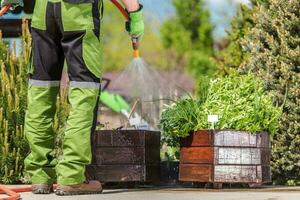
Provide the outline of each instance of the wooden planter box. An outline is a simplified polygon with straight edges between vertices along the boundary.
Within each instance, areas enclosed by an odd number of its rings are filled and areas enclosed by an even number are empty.
[[[96,132],[93,137],[93,160],[91,165],[87,167],[87,177],[90,179],[95,179],[105,183],[114,182],[159,182],[160,172],[160,132],[137,130],[102,130]]]
[[[182,181],[196,182],[217,183],[221,184],[216,187],[222,187],[222,183],[245,183],[256,186],[265,183],[271,182],[270,161],[271,148],[270,139],[267,133],[250,134],[246,132],[230,130],[213,131],[205,130],[203,131],[199,131],[186,138],[181,141],[180,163],[179,172],[179,180]]]

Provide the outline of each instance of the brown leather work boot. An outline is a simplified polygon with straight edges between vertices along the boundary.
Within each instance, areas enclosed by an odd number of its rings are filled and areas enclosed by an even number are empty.
[[[49,193],[53,192],[53,185],[51,184],[52,185],[46,184],[32,184],[32,193],[37,194],[51,194]]]
[[[98,181],[85,181],[84,183],[75,185],[58,185],[55,192],[57,196],[58,195],[61,196],[74,195],[93,194],[98,194],[102,193],[102,186],[100,182]]]

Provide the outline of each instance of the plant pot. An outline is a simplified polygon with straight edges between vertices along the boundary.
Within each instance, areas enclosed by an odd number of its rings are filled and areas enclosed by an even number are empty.
[[[190,135],[189,137],[182,139],[181,144],[180,158],[179,177],[179,181],[197,182],[214,183],[214,187],[221,188],[223,183],[246,183],[250,186],[257,186],[262,184],[271,182],[270,161],[271,147],[269,134],[264,133],[251,134],[243,131],[227,130],[202,130]]]
[[[91,165],[87,167],[87,177],[90,179],[95,179],[104,183],[115,182],[148,182],[155,183],[159,182],[160,176],[160,132],[147,131],[141,130],[102,130],[97,132],[92,136],[93,140],[93,160]]]
[[[161,184],[164,185],[174,185],[178,184],[179,165],[179,161],[162,161],[161,164],[161,171],[160,176]]]

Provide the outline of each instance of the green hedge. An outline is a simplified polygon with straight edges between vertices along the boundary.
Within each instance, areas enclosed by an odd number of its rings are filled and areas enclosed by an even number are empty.
[[[0,82],[0,153],[0,182],[7,183],[13,183],[20,182],[24,176],[24,166],[23,162],[29,151],[28,145],[25,139],[23,128],[27,97],[27,67],[29,62],[31,43],[30,33],[26,27],[28,26],[27,22],[23,24],[24,28],[22,39],[23,43],[23,50],[20,57],[16,57],[15,49],[10,51],[3,41],[0,35],[0,71],[1,75]]]
[[[242,48],[249,55],[248,59],[244,60],[241,66],[241,70],[247,73],[250,71],[264,80],[264,86],[271,94],[275,96],[275,104],[284,104],[283,111],[283,116],[281,119],[280,131],[275,136],[273,141],[272,158],[272,170],[275,183],[282,184],[287,184],[291,185],[300,184],[300,44],[300,0],[290,0],[286,1],[278,0],[268,0],[263,3],[258,5],[257,10],[253,15],[253,20],[255,24],[248,35],[241,42]]]

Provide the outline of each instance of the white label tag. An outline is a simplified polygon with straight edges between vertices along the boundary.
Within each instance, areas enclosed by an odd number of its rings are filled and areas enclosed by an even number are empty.
[[[214,123],[219,121],[218,115],[208,115],[208,122]]]

